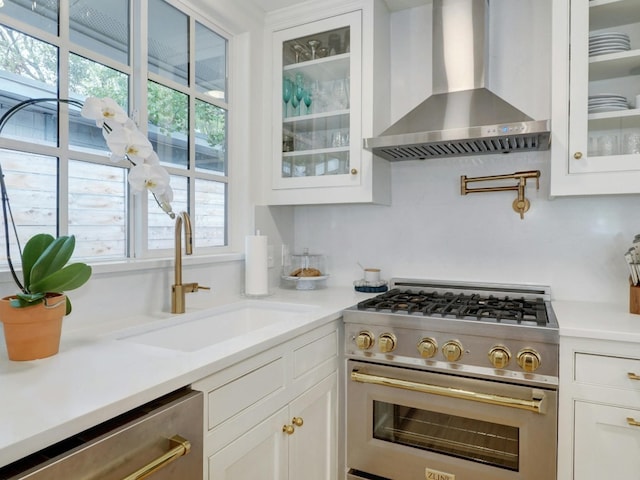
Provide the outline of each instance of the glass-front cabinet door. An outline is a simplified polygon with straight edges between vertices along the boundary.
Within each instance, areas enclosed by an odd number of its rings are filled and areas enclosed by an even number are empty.
[[[569,174],[640,171],[640,0],[572,0],[571,7],[569,129]]]
[[[361,98],[358,87],[361,83],[361,12],[349,13],[275,32],[274,39],[274,65],[276,89],[273,112],[274,138],[272,185],[276,189],[354,185],[360,182],[361,150]]]

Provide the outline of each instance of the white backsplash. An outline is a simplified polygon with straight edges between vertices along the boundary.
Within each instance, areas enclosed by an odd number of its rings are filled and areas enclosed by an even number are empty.
[[[434,279],[551,285],[553,299],[628,302],[628,272],[623,256],[636,233],[640,233],[640,196],[598,196],[549,199],[549,152],[398,162],[392,165],[392,206],[364,205],[306,206],[295,208],[295,247],[326,253],[331,284],[349,284],[362,276],[357,261],[364,266],[381,268],[383,278],[402,276]],[[471,177],[513,173],[522,170],[541,170],[540,190],[536,191],[534,182],[529,182],[525,192],[532,205],[522,221],[512,208],[515,192],[474,193],[464,196],[460,195],[460,175]],[[515,181],[504,181],[505,185],[515,185]]]

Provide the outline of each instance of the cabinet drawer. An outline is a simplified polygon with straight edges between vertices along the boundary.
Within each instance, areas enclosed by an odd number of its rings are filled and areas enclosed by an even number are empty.
[[[209,392],[208,399],[208,427],[212,429],[229,418],[280,390],[285,388],[285,364],[283,358],[279,358],[271,362],[245,374]]]
[[[294,352],[294,378],[300,377],[328,360],[337,356],[337,332],[333,331],[327,335],[311,342],[298,348]]]
[[[577,353],[575,357],[575,381],[579,383],[631,390],[640,392],[640,359],[636,359],[598,355]],[[635,375],[637,379],[632,379]]]

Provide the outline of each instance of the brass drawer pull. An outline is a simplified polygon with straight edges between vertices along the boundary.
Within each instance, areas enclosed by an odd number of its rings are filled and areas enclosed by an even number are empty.
[[[169,451],[152,461],[150,463],[124,478],[123,480],[141,480],[148,477],[157,471],[165,467],[179,458],[189,453],[191,449],[191,443],[179,435],[176,435],[169,439],[171,448]]]
[[[464,390],[456,388],[446,387],[404,380],[400,379],[369,374],[353,370],[351,373],[351,380],[357,382],[396,388],[424,393],[497,405],[526,410],[538,413],[545,413],[545,409],[544,398],[527,400]]]
[[[640,422],[636,421],[635,419],[631,417],[627,417],[626,420],[628,425],[638,427],[640,427]]]
[[[632,372],[628,372],[627,375],[630,380],[640,380],[640,376]]]

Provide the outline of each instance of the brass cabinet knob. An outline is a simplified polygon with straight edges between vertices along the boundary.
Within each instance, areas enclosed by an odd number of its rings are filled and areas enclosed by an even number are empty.
[[[357,346],[360,350],[366,350],[370,348],[374,345],[375,339],[374,341],[374,336],[371,332],[365,331],[361,331],[356,337],[355,341]]]
[[[351,174],[354,175],[358,174],[358,170],[356,168],[352,168],[350,171]]]
[[[382,333],[379,338],[379,348],[381,353],[389,353],[393,351],[396,347],[396,336],[391,333]]]
[[[492,365],[496,368],[501,369],[506,367],[509,363],[511,358],[511,354],[507,347],[500,345],[498,345],[491,348],[488,354],[489,360]]]
[[[303,419],[300,417],[293,417],[292,422],[295,426],[299,427],[303,426]]]
[[[438,347],[436,340],[432,338],[423,338],[419,343],[417,347],[418,351],[423,358],[431,358],[437,353]]]
[[[282,431],[287,434],[290,435],[292,435],[295,431],[295,429],[293,425],[285,425],[282,427]]]
[[[580,151],[576,152],[575,152],[573,156],[574,158],[574,159],[578,160],[582,158],[583,155],[582,152],[578,152]]]
[[[462,357],[463,351],[462,345],[457,340],[448,341],[443,345],[442,350],[443,355],[448,362],[454,362],[458,360]]]
[[[520,368],[527,372],[531,373],[538,369],[541,363],[540,354],[536,350],[527,348],[520,351],[517,356],[517,361]]]

